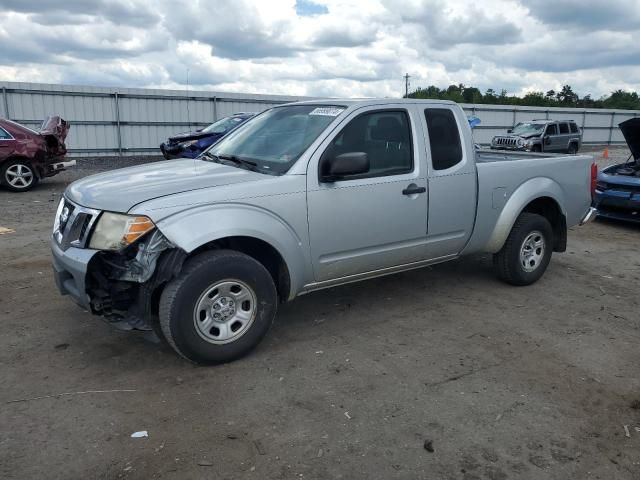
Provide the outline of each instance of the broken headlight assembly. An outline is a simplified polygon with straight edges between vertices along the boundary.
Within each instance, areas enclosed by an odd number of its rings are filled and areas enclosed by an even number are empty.
[[[118,251],[134,243],[144,235],[156,227],[149,217],[103,212],[98,220],[90,239],[89,247],[98,250],[105,250]]]

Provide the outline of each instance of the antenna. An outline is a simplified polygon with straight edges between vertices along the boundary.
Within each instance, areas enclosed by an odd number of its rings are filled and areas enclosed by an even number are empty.
[[[189,105],[190,101],[189,96],[189,68],[187,68],[186,73],[186,83],[187,101],[186,105],[188,121],[188,128],[189,130],[191,126],[190,121],[190,109]]]

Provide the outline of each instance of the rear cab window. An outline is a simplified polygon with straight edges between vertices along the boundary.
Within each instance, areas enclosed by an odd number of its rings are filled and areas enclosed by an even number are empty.
[[[571,123],[569,124],[571,133],[578,133],[579,131],[577,125],[575,123]]]
[[[446,170],[460,163],[463,159],[463,152],[459,129],[454,114],[450,109],[442,108],[427,108],[424,112],[427,124],[432,164],[434,170]]]

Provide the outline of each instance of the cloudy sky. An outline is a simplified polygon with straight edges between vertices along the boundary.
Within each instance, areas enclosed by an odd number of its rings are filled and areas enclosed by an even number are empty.
[[[640,0],[369,0],[186,0],[0,0],[0,80],[138,87],[186,88],[187,76],[192,89],[320,96],[400,96],[404,91],[403,74],[410,73],[412,87],[458,83],[520,94],[526,91],[556,89],[568,82],[578,94],[598,97],[618,88],[640,90]]]

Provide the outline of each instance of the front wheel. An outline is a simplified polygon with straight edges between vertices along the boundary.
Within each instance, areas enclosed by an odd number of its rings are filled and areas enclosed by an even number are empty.
[[[15,192],[20,192],[27,191],[34,187],[38,182],[38,178],[32,165],[27,160],[9,160],[0,170],[0,183],[8,189]]]
[[[214,364],[228,362],[243,356],[256,346],[265,335],[273,322],[277,307],[277,293],[273,279],[264,266],[256,260],[242,253],[228,250],[218,250],[203,253],[189,260],[178,277],[168,284],[161,295],[159,311],[160,326],[167,341],[179,354],[191,361],[201,364]]]
[[[512,285],[522,286],[534,283],[543,275],[550,261],[553,247],[553,231],[551,225],[547,219],[541,215],[524,212],[517,219],[502,249],[494,255],[493,260],[494,270],[500,279]]]

